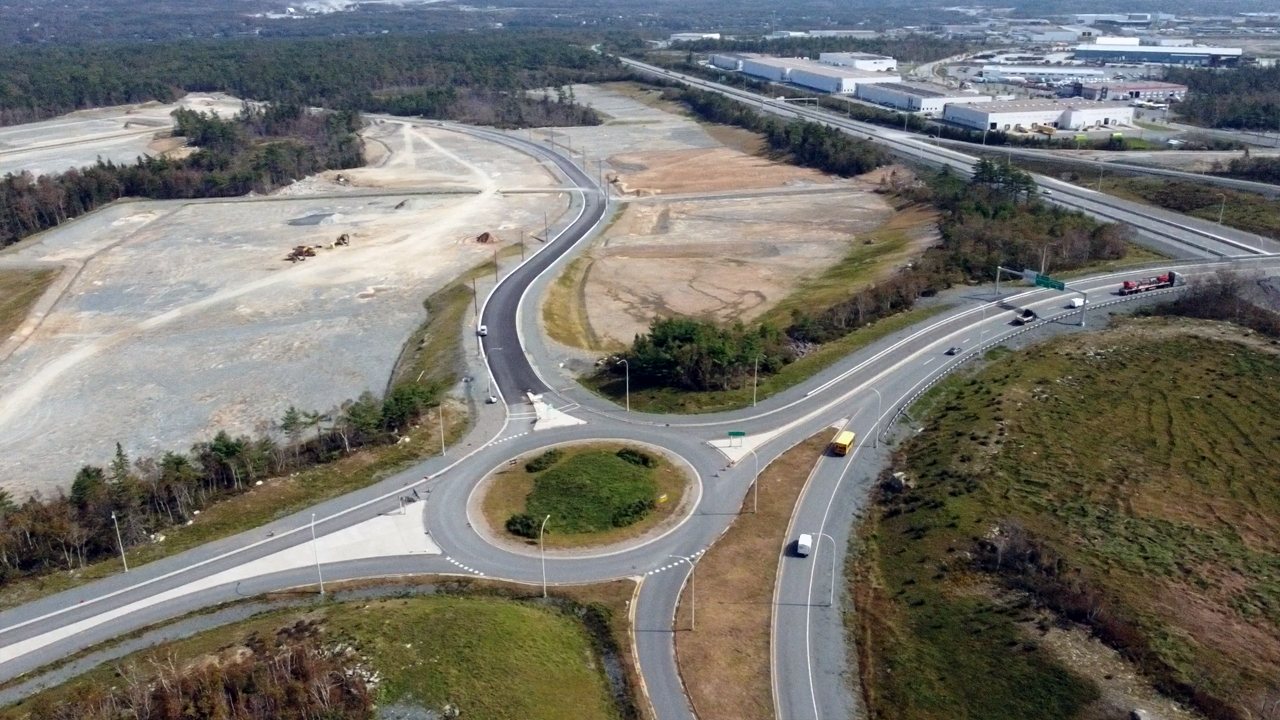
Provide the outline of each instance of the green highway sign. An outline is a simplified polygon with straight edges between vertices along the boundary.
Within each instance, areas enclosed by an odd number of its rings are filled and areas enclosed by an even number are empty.
[[[1066,289],[1064,283],[1053,279],[1046,275],[1037,275],[1035,279],[1035,284],[1040,287],[1054,289],[1059,291],[1063,291]]]
[[[745,437],[746,433],[742,431],[731,431],[727,433],[729,437]]]

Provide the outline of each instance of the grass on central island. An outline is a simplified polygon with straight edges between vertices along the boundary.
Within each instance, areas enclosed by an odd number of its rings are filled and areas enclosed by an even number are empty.
[[[684,473],[659,453],[620,443],[594,443],[553,449],[497,471],[485,495],[482,508],[490,526],[512,538],[536,544],[543,519],[549,516],[544,541],[546,547],[578,547],[615,542],[644,534],[670,516],[681,503],[687,480]],[[523,518],[518,522],[509,522],[514,517]]]

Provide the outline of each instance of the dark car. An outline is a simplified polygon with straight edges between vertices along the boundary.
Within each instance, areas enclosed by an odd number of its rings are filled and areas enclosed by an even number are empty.
[[[962,347],[954,346],[948,349],[945,354],[949,356],[954,356],[958,354],[962,351]]]

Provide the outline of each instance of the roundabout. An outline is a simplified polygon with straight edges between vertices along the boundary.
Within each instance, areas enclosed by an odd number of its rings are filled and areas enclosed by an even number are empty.
[[[825,601],[852,525],[886,456],[893,422],[926,390],[949,373],[1015,336],[1077,331],[1083,312],[1065,307],[1062,294],[1043,289],[992,292],[990,288],[968,288],[952,295],[953,306],[925,324],[893,333],[755,407],[694,417],[632,414],[585,390],[561,372],[539,329],[533,309],[558,270],[603,223],[609,201],[590,175],[556,150],[497,131],[447,126],[477,138],[518,148],[555,167],[573,196],[569,223],[494,286],[475,321],[489,329],[473,368],[476,377],[487,377],[499,402],[477,405],[477,425],[454,449],[377,484],[245,533],[0,613],[0,681],[11,679],[106,640],[248,595],[331,582],[403,575],[463,575],[534,584],[582,584],[631,577],[640,585],[630,609],[635,654],[642,672],[642,693],[662,720],[693,718],[673,653],[675,606],[700,557],[732,524],[762,467],[817,433],[849,429],[860,439],[845,457],[820,457],[799,496],[787,535],[811,533],[817,542],[809,559],[779,553],[771,648],[774,706],[779,718],[851,717],[857,704],[848,677],[843,625],[846,608]],[[612,507],[591,524],[580,511],[574,525],[553,526],[545,557],[526,538],[504,538],[507,519],[564,500],[566,490],[539,497],[538,480],[592,451],[600,467],[617,469],[617,451],[629,447],[681,467],[687,483],[665,517],[656,507],[663,492],[655,479],[654,507],[619,528],[635,535],[601,533],[588,544],[555,546],[555,536],[636,516]],[[407,513],[430,544],[412,555],[373,540],[344,558],[321,556],[319,538],[346,533],[359,542],[359,529],[373,521],[402,528]],[[1189,249],[1188,260],[1165,263],[1192,278],[1232,269],[1274,269],[1278,263],[1272,254],[1205,260]],[[1090,297],[1088,309],[1129,301],[1114,292],[1132,272],[1097,275],[1071,281],[1071,288]],[[524,465],[556,448],[593,450],[565,454],[544,469],[528,473]],[[1012,325],[1013,308],[1034,310],[1041,318],[1028,325]],[[495,493],[503,471],[527,476]]]

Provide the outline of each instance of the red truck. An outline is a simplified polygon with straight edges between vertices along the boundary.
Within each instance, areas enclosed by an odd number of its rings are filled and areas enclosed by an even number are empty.
[[[1181,283],[1181,277],[1174,271],[1170,271],[1166,274],[1135,281],[1125,281],[1119,290],[1119,295],[1123,296],[1135,294],[1158,289],[1171,288]]]

